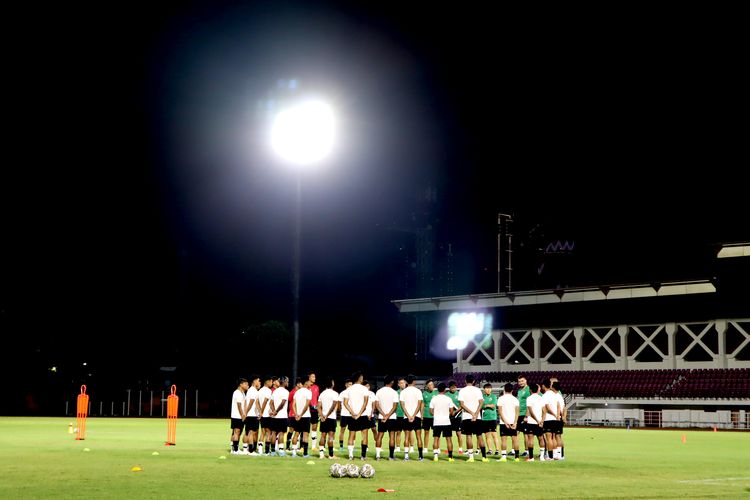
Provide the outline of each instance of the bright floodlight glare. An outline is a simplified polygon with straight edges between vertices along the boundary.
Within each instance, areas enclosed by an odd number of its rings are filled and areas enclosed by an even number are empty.
[[[466,339],[458,337],[450,337],[447,343],[447,350],[460,350],[466,348],[468,344],[468,342]]]
[[[452,350],[458,350],[463,349],[467,346],[469,341],[474,339],[477,335],[483,333],[486,335],[492,331],[492,314],[470,312],[472,313],[452,313],[448,319],[448,327],[449,337],[447,345],[447,349]]]
[[[302,166],[310,165],[319,161],[326,157],[332,149],[335,135],[335,126],[333,113],[330,107],[321,101],[307,101],[281,111],[275,117],[271,132],[271,144],[275,152],[285,160],[291,163]]]

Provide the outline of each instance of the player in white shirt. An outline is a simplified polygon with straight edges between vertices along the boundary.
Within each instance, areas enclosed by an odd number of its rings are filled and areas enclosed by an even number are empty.
[[[270,403],[272,396],[272,389],[277,380],[276,377],[267,376],[264,381],[264,386],[258,392],[257,406],[260,419],[261,434],[259,440],[258,453],[261,454],[265,453],[270,455],[271,451],[271,430]]]
[[[297,377],[295,380],[295,386],[289,391],[288,404],[288,422],[287,424],[288,428],[285,435],[286,443],[286,449],[292,450],[293,456],[297,456],[294,452],[298,447],[298,443],[299,433],[295,432],[293,424],[295,413],[295,408],[293,403],[296,392],[303,387],[303,381],[301,377]],[[293,439],[296,445],[291,445]]]
[[[324,447],[327,443],[329,455],[328,459],[334,459],[334,444],[336,425],[337,410],[339,406],[339,394],[333,390],[335,384],[333,379],[326,381],[326,389],[319,395],[318,402],[318,408],[320,423],[319,427],[321,435],[322,441],[320,448],[320,458],[324,459]]]
[[[273,393],[270,403],[271,407],[270,411],[271,421],[271,442],[276,441],[276,448],[275,452],[280,456],[285,456],[284,445],[284,438],[288,423],[288,418],[289,392],[287,388],[289,383],[289,378],[284,376],[278,379],[279,386]]]
[[[544,450],[545,446],[544,437],[543,425],[546,414],[546,406],[542,398],[539,394],[539,384],[529,384],[530,394],[526,400],[527,408],[525,427],[526,431],[525,435],[526,443],[526,448],[528,451],[528,457],[525,461],[534,461],[533,445],[534,443],[534,436],[536,436],[539,444],[541,453],[540,460],[544,462]]]
[[[257,410],[258,389],[260,388],[260,377],[256,376],[251,376],[250,381],[250,386],[245,395],[245,423],[244,452],[252,456],[257,456],[256,450],[258,439],[258,432],[259,420]]]
[[[554,392],[558,401],[560,412],[559,419],[556,425],[555,435],[556,447],[553,454],[555,459],[560,460],[564,460],[564,452],[563,429],[567,413],[564,398],[560,390],[559,381],[555,378],[550,378],[552,391]]]
[[[296,391],[293,399],[294,411],[294,418],[291,423],[294,429],[295,441],[295,446],[291,455],[295,458],[298,446],[298,440],[301,436],[302,441],[303,455],[305,458],[309,458],[308,451],[308,438],[310,429],[311,415],[310,408],[312,397],[312,393],[309,388],[313,385],[309,379],[303,383],[303,386]]]
[[[544,392],[542,396],[547,412],[545,416],[544,426],[546,450],[547,454],[547,458],[552,459],[556,444],[555,434],[557,430],[557,423],[560,417],[561,410],[559,405],[559,401],[556,394],[551,388],[551,383],[549,379],[545,379],[542,383],[542,387]]]
[[[231,454],[236,455],[241,453],[238,448],[240,436],[244,427],[245,413],[244,402],[245,404],[245,394],[249,387],[248,381],[244,378],[239,378],[237,388],[234,392],[232,397],[231,414],[231,422],[230,427],[232,430],[232,449]]]
[[[486,450],[483,437],[483,426],[481,417],[481,413],[484,402],[482,392],[479,388],[474,386],[475,378],[470,374],[466,376],[466,386],[459,390],[458,400],[463,411],[462,418],[462,431],[467,440],[467,452],[469,456],[467,462],[474,462],[474,452],[472,436],[477,436],[477,441],[481,451],[483,462],[490,462],[486,455]]]
[[[377,398],[376,393],[373,392],[370,384],[368,381],[364,381],[363,385],[368,389],[368,393],[369,397],[368,402],[368,407],[366,413],[370,421],[370,428],[373,435],[373,439],[377,440]]]
[[[386,377],[384,386],[376,392],[376,403],[378,411],[378,432],[376,438],[376,460],[380,460],[381,456],[383,436],[385,432],[389,432],[389,460],[395,460],[394,456],[397,427],[396,412],[399,400],[399,395],[393,388],[395,381],[395,377]]]
[[[515,461],[519,461],[519,448],[517,432],[517,424],[520,411],[520,404],[517,398],[512,394],[513,388],[512,384],[506,383],[504,387],[504,394],[498,400],[498,415],[500,419],[500,443],[502,454],[500,462],[507,462],[507,437],[510,436],[515,457]]]
[[[361,432],[361,458],[363,461],[366,457],[368,437],[370,426],[369,418],[366,414],[369,398],[369,391],[363,384],[364,381],[362,373],[358,372],[352,376],[353,383],[345,392],[346,394],[343,399],[343,407],[347,409],[351,416],[349,421],[348,454],[350,460],[353,460],[354,444],[357,431]]]
[[[452,426],[451,419],[457,407],[453,402],[446,394],[446,385],[442,382],[438,384],[438,394],[431,399],[429,407],[433,417],[433,461],[437,462],[439,459],[439,441],[441,436],[445,438],[447,446],[448,456],[448,461],[453,462]]]
[[[399,398],[404,414],[404,429],[406,433],[404,446],[405,450],[404,460],[408,462],[410,447],[413,447],[412,434],[412,430],[416,435],[417,446],[418,448],[419,460],[423,461],[423,445],[421,429],[421,419],[423,407],[423,396],[422,392],[416,385],[415,377],[409,374],[406,378],[407,387],[401,391]]]
[[[344,397],[348,394],[347,391],[352,384],[352,379],[346,379],[344,385],[344,390],[339,393],[340,428],[339,435],[339,451],[344,452],[343,444],[346,430],[351,420],[351,416],[347,408],[344,407],[343,401]]]

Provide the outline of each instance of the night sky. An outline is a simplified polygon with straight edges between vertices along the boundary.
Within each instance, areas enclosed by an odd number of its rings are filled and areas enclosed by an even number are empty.
[[[361,361],[381,372],[413,355],[412,335],[389,302],[400,297],[396,265],[399,233],[425,214],[418,196],[430,187],[438,194],[428,210],[440,241],[452,243],[455,253],[456,293],[493,292],[497,212],[513,212],[521,267],[516,288],[534,288],[534,258],[523,259],[523,250],[548,241],[575,241],[576,253],[564,285],[710,278],[717,243],[750,240],[746,187],[739,179],[747,173],[746,128],[748,84],[740,34],[730,12],[675,11],[545,12],[490,11],[485,4],[260,2],[250,3],[224,1],[57,5],[10,8],[6,20],[12,27],[6,64],[8,150],[2,171],[2,247],[0,255],[0,326],[5,344],[3,364],[26,385],[44,384],[47,366],[62,366],[66,381],[82,381],[79,363],[86,357],[96,368],[90,383],[143,383],[160,366],[179,366],[185,382],[228,379],[238,374],[233,361],[242,356],[287,357],[285,353],[257,353],[237,335],[248,326],[274,320],[289,322],[295,178],[265,147],[257,103],[272,96],[279,79],[298,79],[302,89],[320,93],[332,101],[340,124],[338,145],[329,162],[303,176],[302,303],[303,366],[318,366],[325,358],[345,372]]]

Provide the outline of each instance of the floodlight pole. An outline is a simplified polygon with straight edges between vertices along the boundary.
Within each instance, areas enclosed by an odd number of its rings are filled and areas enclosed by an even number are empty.
[[[498,213],[498,220],[497,247],[497,293],[506,292],[511,292],[512,262],[512,240],[511,223],[514,221],[511,214]],[[502,279],[503,273],[502,245],[503,235],[507,240],[505,251],[507,262],[505,269],[507,282],[504,288]]]
[[[293,255],[293,353],[292,380],[293,384],[297,377],[298,365],[299,324],[299,307],[300,285],[300,257],[301,235],[301,175],[298,171],[296,181],[296,196],[295,219],[295,233]]]

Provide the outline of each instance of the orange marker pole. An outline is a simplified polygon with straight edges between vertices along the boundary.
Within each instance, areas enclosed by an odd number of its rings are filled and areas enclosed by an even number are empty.
[[[173,446],[176,444],[176,427],[178,414],[179,398],[176,394],[176,385],[171,385],[171,393],[168,397],[167,404],[167,440],[164,445]]]
[[[86,393],[86,385],[81,385],[81,392],[78,396],[77,401],[77,429],[76,440],[85,440],[86,425],[89,403],[89,397]]]

